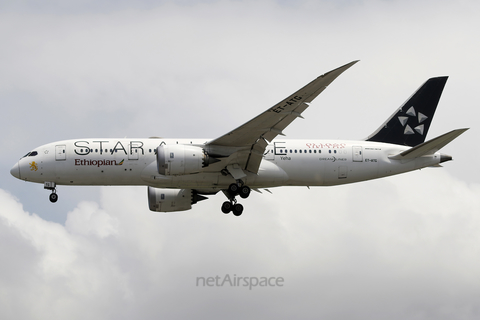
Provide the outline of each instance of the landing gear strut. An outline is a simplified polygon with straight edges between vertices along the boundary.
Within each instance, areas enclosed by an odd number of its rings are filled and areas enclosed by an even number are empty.
[[[56,183],[54,182],[45,182],[44,185],[44,189],[51,190],[52,192],[49,197],[49,200],[53,203],[57,202],[58,198],[58,196],[56,193]]]
[[[222,205],[221,209],[223,213],[227,214],[231,212],[236,216],[240,216],[243,212],[243,206],[236,201],[235,196],[239,194],[241,198],[247,198],[250,194],[251,189],[247,186],[243,185],[243,182],[240,180],[235,183],[230,184],[227,190],[223,190],[229,201],[225,201]]]

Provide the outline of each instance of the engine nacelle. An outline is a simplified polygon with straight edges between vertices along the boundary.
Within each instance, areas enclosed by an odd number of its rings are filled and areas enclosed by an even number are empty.
[[[157,164],[158,172],[163,175],[181,175],[198,173],[204,165],[204,162],[206,157],[203,149],[200,147],[185,145],[162,145],[157,148]]]
[[[148,197],[149,207],[151,211],[161,212],[165,212],[182,211],[191,209],[192,199],[192,189],[163,189],[148,187]]]
[[[188,189],[162,189],[158,188],[148,187],[148,196],[149,208],[151,211],[162,212],[167,212],[182,211],[191,209],[192,205],[199,201],[207,199],[206,197],[197,194],[196,190]]]

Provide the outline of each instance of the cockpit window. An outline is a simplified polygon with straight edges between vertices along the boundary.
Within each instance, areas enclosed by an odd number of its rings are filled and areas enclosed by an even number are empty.
[[[30,157],[38,155],[38,152],[36,151],[31,152],[28,156]]]
[[[24,158],[30,155],[31,152],[28,152],[25,156],[21,157]]]

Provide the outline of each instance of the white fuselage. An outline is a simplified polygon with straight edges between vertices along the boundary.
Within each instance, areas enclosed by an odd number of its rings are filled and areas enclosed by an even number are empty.
[[[48,144],[36,148],[33,153],[19,160],[17,164],[12,170],[12,174],[23,180],[40,183],[53,182],[59,185],[145,185],[160,188],[187,188],[200,190],[207,193],[225,189],[236,180],[230,175],[221,173],[222,168],[216,162],[193,174],[165,176],[158,173],[156,155],[156,149],[161,144],[182,144],[203,147],[207,140],[167,139],[151,138],[149,139],[98,139],[66,140]],[[243,182],[252,188],[263,188],[281,186],[326,186],[350,183],[388,176],[436,165],[440,162],[440,153],[408,160],[393,160],[388,158],[410,148],[406,146],[366,141],[340,141],[316,139],[306,140],[282,140],[274,141],[267,146],[258,174],[248,173]]]

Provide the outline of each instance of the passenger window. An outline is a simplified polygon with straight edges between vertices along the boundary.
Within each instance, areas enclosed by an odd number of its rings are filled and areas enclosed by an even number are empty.
[[[309,150],[309,153],[312,153],[312,150]]]
[[[299,150],[299,153],[302,153],[302,150]]]
[[[295,150],[295,153],[297,153],[297,150]]]

